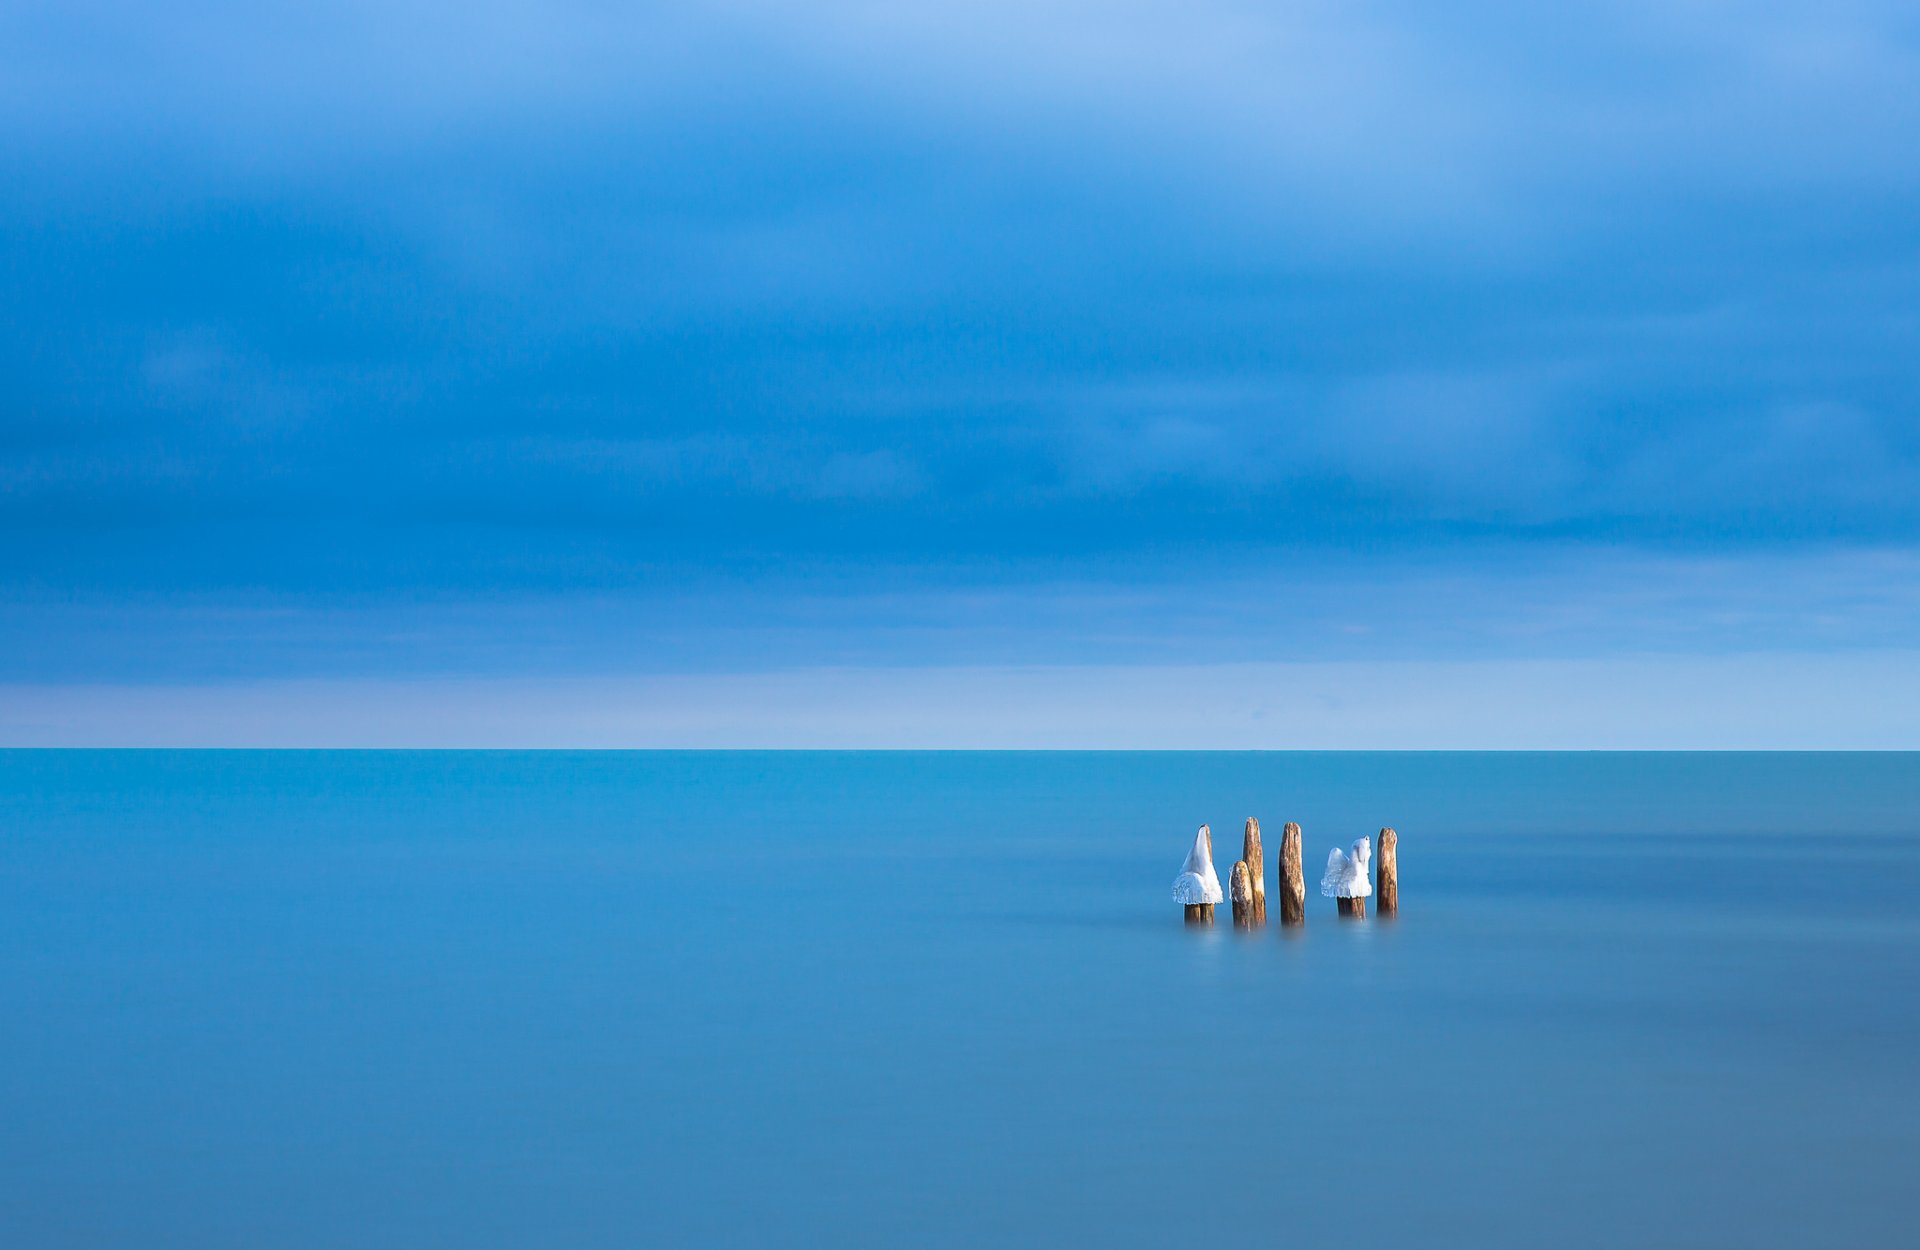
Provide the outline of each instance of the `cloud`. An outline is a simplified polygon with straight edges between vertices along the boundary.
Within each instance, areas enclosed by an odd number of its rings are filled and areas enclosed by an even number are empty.
[[[1276,572],[1347,565],[1370,592],[1439,616],[1424,634],[1487,637],[1481,596],[1603,650],[1645,627],[1609,568],[1581,592],[1562,583],[1594,551],[1741,565],[1712,601],[1663,588],[1662,630],[1711,651],[1715,637],[1680,620],[1751,620],[1751,586],[1784,561],[1861,565],[1920,545],[1920,357],[1917,31],[1901,6],[1865,3],[1492,5],[946,4],[442,5],[403,1],[311,15],[228,3],[13,5],[0,64],[0,268],[13,298],[0,324],[0,593],[268,605],[353,604],[616,593],[649,620],[686,587],[764,581],[817,610],[801,579],[831,585],[848,608],[811,633],[766,607],[820,655],[885,653],[894,635],[855,612],[903,576],[1003,604],[921,597],[908,616],[951,609],[1009,656],[1068,644],[1245,649],[1159,587],[1270,587]],[[1809,645],[1886,633],[1880,608],[1832,602],[1853,629],[1753,628]],[[1314,608],[1313,636],[1391,650],[1375,619]],[[1025,643],[1017,618],[1036,587],[1052,595]],[[739,607],[722,594],[688,608],[707,626]],[[330,646],[375,665],[383,652],[334,633]],[[1060,608],[1070,585],[1113,611]],[[1547,580],[1537,603],[1515,588],[1527,568]]]
[[[1582,658],[1780,652],[1829,653],[1920,648],[1920,553],[1911,548],[1845,552],[1817,549],[1765,556],[1654,555],[1623,548],[1478,544],[1474,550],[1363,557],[1284,550],[1219,551],[1186,565],[1077,561],[1067,568],[986,559],[961,570],[907,558],[861,564],[792,562],[773,554],[753,569],[728,571],[620,560],[599,542],[568,535],[581,549],[564,577],[511,586],[453,578],[353,593],[328,585],[286,594],[249,589],[194,593],[173,582],[87,591],[66,583],[10,590],[0,617],[0,682],[96,680],[199,683],[286,677],[650,674],[808,667],[1147,665]],[[490,566],[528,554],[514,541]]]
[[[1910,749],[1920,730],[1920,655],[1901,652],[1847,656],[1755,655],[1717,658],[1288,665],[843,670],[680,675],[638,680],[532,681],[267,682],[217,686],[0,686],[0,746],[619,748],[1122,749]]]

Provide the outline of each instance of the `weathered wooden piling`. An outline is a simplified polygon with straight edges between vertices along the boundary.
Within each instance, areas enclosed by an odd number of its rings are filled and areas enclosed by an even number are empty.
[[[1297,926],[1305,923],[1305,882],[1302,865],[1302,834],[1300,824],[1288,821],[1284,826],[1279,869],[1279,886],[1282,925]]]
[[[1250,879],[1249,926],[1254,927],[1265,926],[1267,919],[1267,905],[1264,881],[1264,859],[1258,818],[1249,817],[1246,821],[1243,842],[1243,859]]]
[[[1243,860],[1235,862],[1231,872],[1229,889],[1234,925],[1239,928],[1252,928],[1256,924],[1254,917],[1255,893],[1250,882],[1249,864]]]
[[[1203,903],[1196,905],[1188,905],[1186,913],[1186,923],[1210,926],[1215,923],[1215,903]],[[1211,872],[1213,849],[1211,841],[1210,826],[1203,825],[1199,832],[1200,838],[1203,842],[1206,859]],[[1215,887],[1217,893],[1217,881]]]
[[[1343,918],[1364,919],[1367,913],[1366,897],[1372,892],[1370,873],[1372,854],[1371,839],[1363,837],[1355,841],[1348,850],[1334,849],[1330,851],[1326,870],[1321,883],[1321,893],[1336,900],[1338,914]]]
[[[1190,925],[1212,925],[1214,917],[1214,905],[1224,898],[1213,867],[1210,828],[1203,825],[1196,835],[1194,843],[1173,885],[1173,898],[1183,905],[1185,922]]]
[[[1376,855],[1376,877],[1375,894],[1378,900],[1377,912],[1381,917],[1397,914],[1398,899],[1397,876],[1397,833],[1391,827],[1380,830]]]

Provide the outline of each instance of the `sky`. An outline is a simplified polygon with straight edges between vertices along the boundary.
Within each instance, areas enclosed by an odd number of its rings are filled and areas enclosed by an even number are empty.
[[[1920,747],[1920,200],[1920,10],[1901,3],[1001,3],[332,3],[325,6],[0,0],[0,744],[933,746]]]

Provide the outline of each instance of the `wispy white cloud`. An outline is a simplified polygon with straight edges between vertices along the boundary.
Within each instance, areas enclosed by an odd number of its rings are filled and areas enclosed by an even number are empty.
[[[0,746],[32,746],[1192,749],[1910,749],[1920,746],[1920,651],[1819,656],[1762,654],[1712,658],[1123,667],[840,669],[619,679],[269,682],[216,686],[0,686]]]
[[[169,591],[10,594],[0,615],[0,681],[232,682],[279,676],[312,678],[624,675],[843,667],[1132,665],[1614,659],[1630,655],[1680,657],[1762,652],[1832,653],[1920,649],[1920,554],[1908,549],[1807,551],[1766,556],[1654,555],[1618,548],[1559,549],[1520,544],[1468,563],[1458,558],[1357,559],[1257,549],[1177,570],[1118,561],[1102,567],[1012,569],[996,561],[965,572],[902,562],[860,567],[768,564],[750,575],[639,567],[591,572],[601,585],[531,591],[453,587],[409,593],[191,594]]]

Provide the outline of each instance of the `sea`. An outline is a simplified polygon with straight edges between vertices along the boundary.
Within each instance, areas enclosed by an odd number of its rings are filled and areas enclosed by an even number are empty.
[[[1920,1245],[1920,754],[13,751],[0,765],[0,1246],[166,1250],[723,1247],[917,1248],[1261,1246],[1901,1248]],[[1282,929],[1274,880],[1285,821],[1300,822],[1313,884],[1330,850],[1391,825],[1399,833],[1400,914],[1346,922],[1312,889],[1304,927]],[[1258,931],[1188,928],[1169,888],[1203,822],[1224,881],[1251,816],[1263,825],[1272,923]]]

